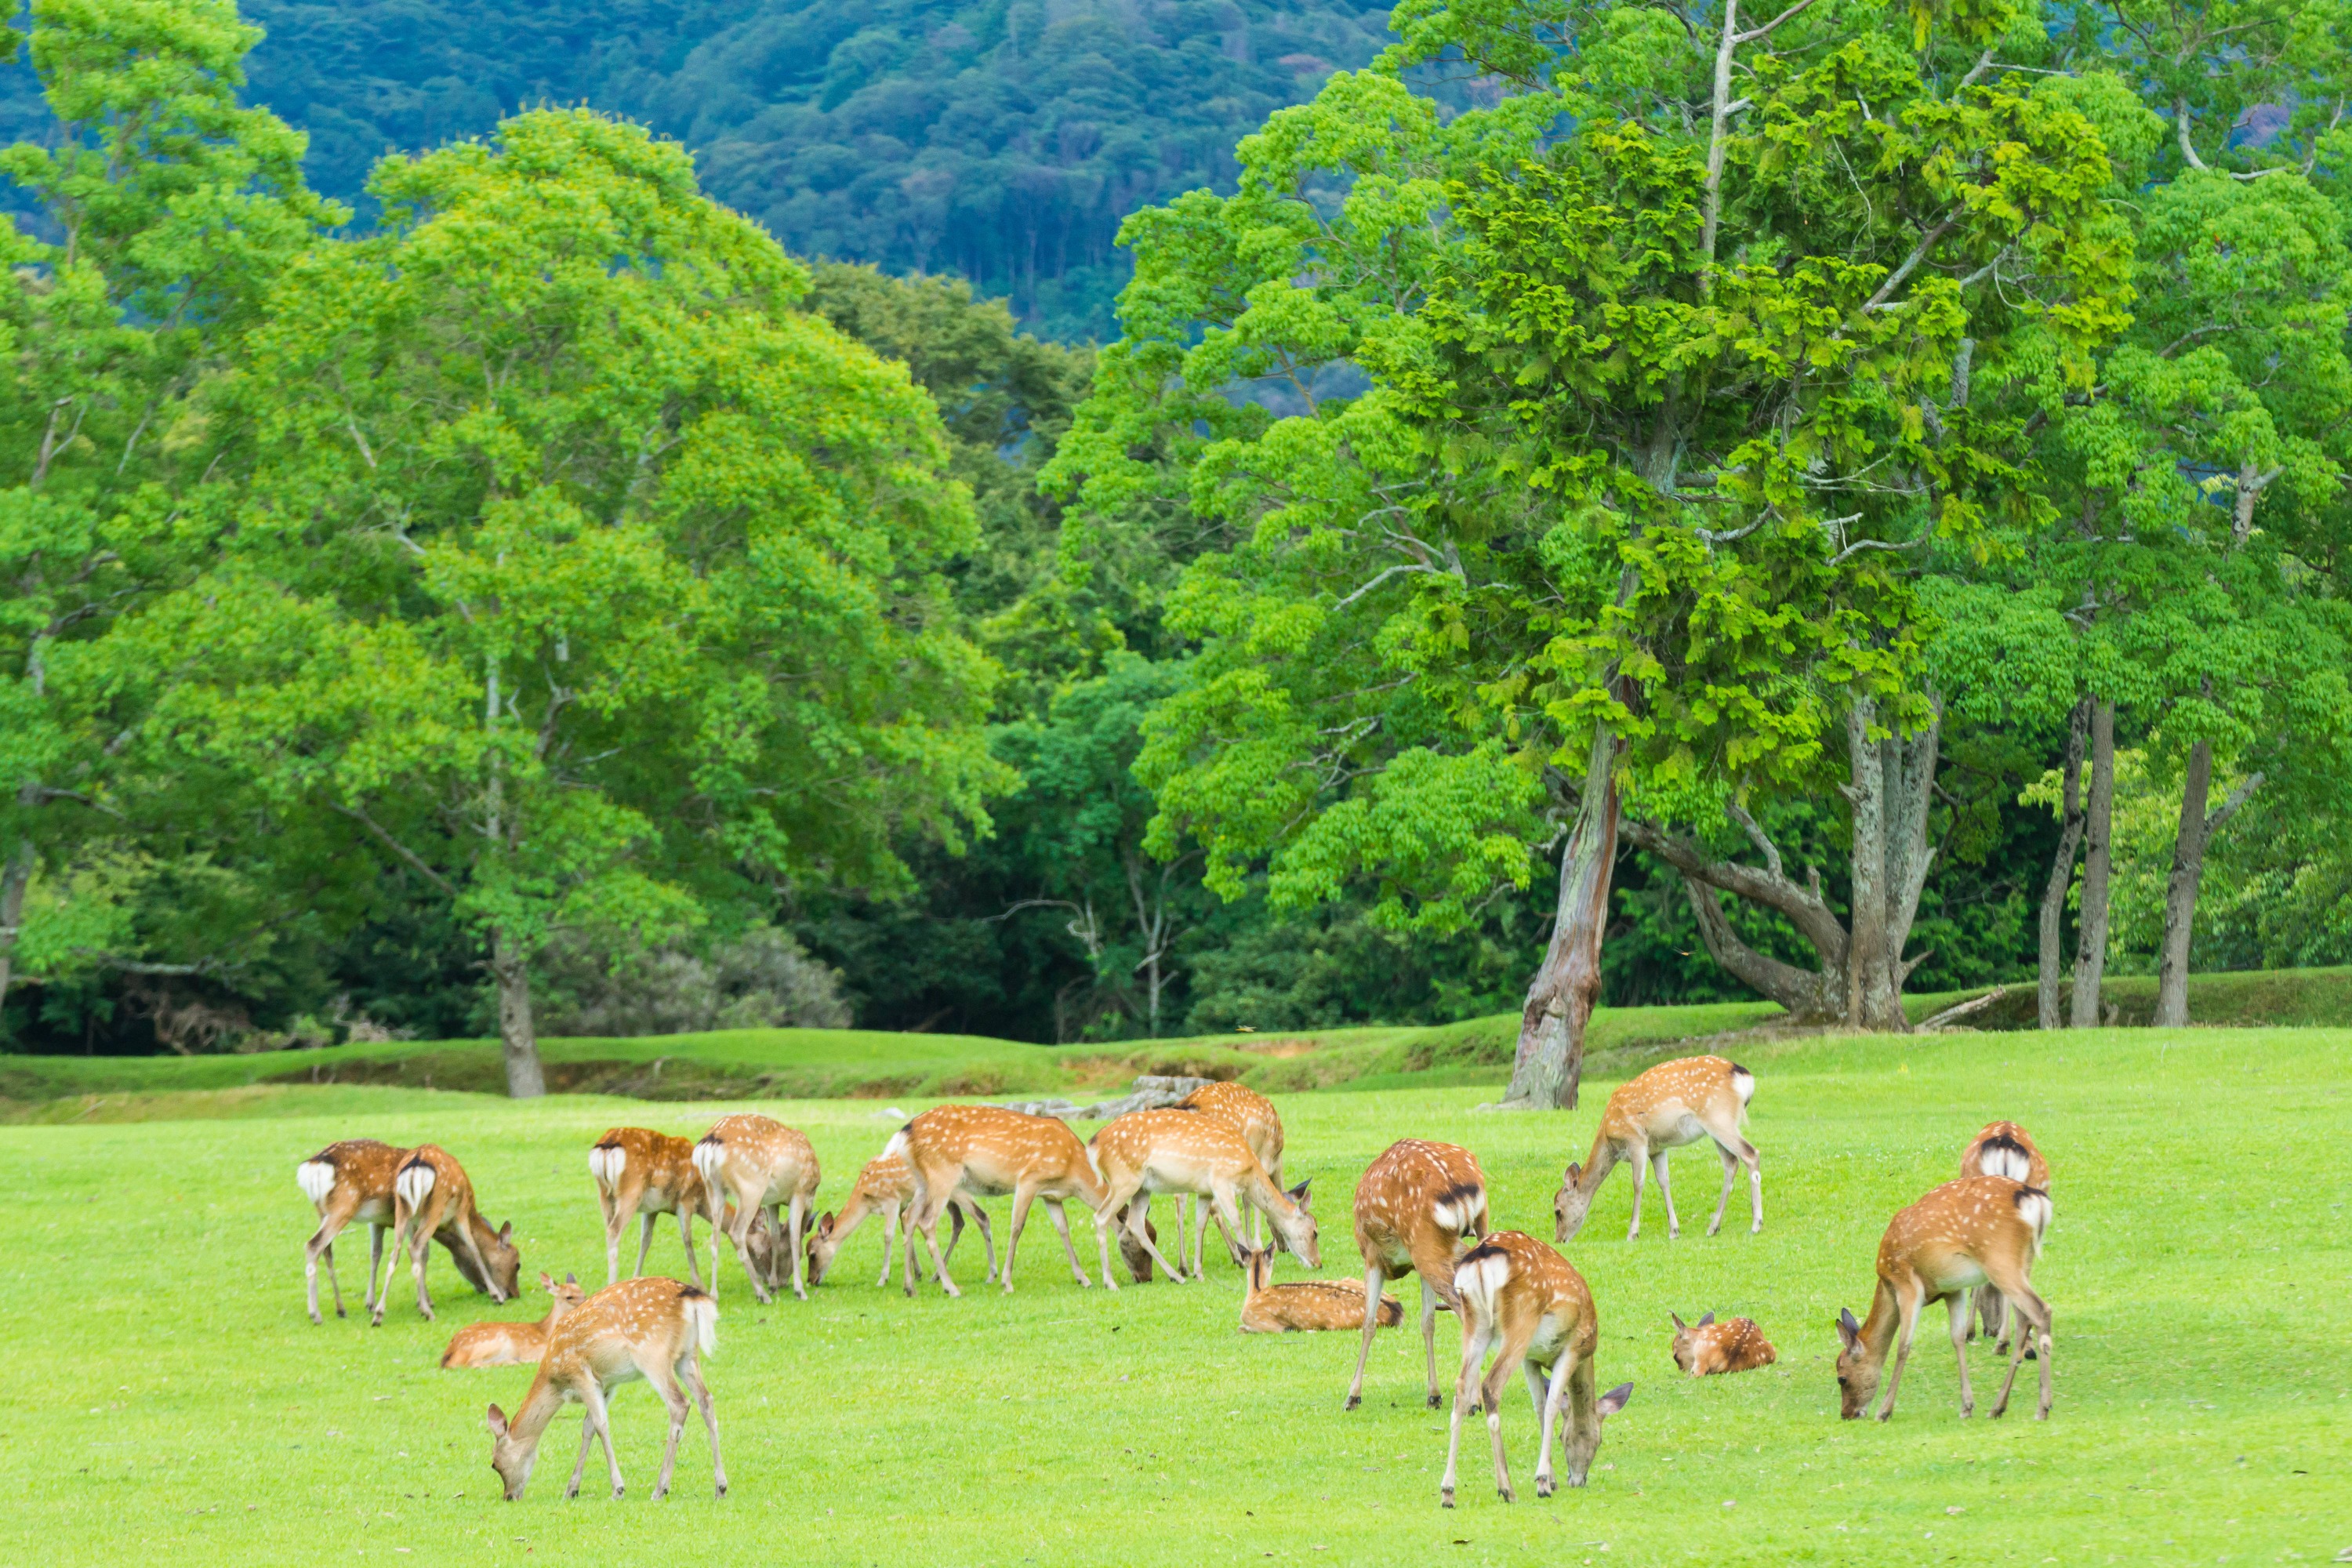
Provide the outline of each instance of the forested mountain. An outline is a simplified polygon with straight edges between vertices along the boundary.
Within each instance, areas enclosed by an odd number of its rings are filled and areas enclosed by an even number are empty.
[[[760,221],[793,254],[964,276],[1054,337],[1110,337],[1109,302],[1126,272],[1112,239],[1125,215],[1196,186],[1231,184],[1234,143],[1276,108],[1307,98],[1333,69],[1362,66],[1386,40],[1387,6],[1339,0],[767,0],[748,5],[678,0],[250,0],[240,10],[267,35],[248,61],[249,95],[311,136],[306,171],[317,189],[362,206],[367,173],[380,156],[488,132],[502,116],[539,103],[583,103],[639,118],[694,148],[706,191]],[[31,72],[18,64],[0,85],[0,142],[40,133],[47,121]]]

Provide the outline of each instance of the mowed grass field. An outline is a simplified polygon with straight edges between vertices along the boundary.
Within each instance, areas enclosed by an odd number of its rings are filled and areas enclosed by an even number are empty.
[[[1220,1258],[1203,1284],[1078,1289],[1041,1212],[1024,1242],[1014,1297],[982,1288],[975,1237],[955,1257],[964,1299],[877,1289],[879,1225],[862,1232],[814,1299],[760,1308],[727,1258],[713,1386],[733,1490],[715,1502],[699,1421],[688,1422],[672,1498],[651,1503],[665,1421],[649,1390],[624,1388],[613,1406],[629,1496],[561,1497],[578,1436],[576,1407],[551,1427],[527,1500],[500,1502],[482,1411],[520,1401],[530,1371],[438,1372],[447,1333],[477,1317],[538,1315],[472,1296],[436,1248],[436,1323],[417,1318],[404,1273],[384,1327],[304,1317],[299,1254],[313,1220],[292,1179],[296,1162],[338,1136],[440,1142],[466,1162],[493,1221],[514,1220],[525,1266],[603,1282],[603,1245],[584,1152],[604,1126],[636,1121],[696,1135],[722,1107],[559,1098],[521,1108],[471,1095],[347,1086],[271,1092],[249,1119],[0,1128],[0,1563],[282,1563],[343,1561],[922,1564],[1391,1561],[1519,1563],[2326,1563],[2352,1546],[2352,1032],[2283,1029],[1814,1039],[1740,1047],[1760,1081],[1750,1130],[1765,1158],[1766,1231],[1703,1236],[1717,1180],[1711,1151],[1675,1157],[1684,1237],[1669,1242],[1654,1190],[1639,1241],[1624,1239],[1631,1182],[1616,1175],[1569,1252],[1598,1298],[1601,1385],[1633,1381],[1631,1406],[1608,1423],[1590,1489],[1535,1500],[1532,1406],[1515,1384],[1504,1413],[1520,1502],[1495,1498],[1479,1426],[1465,1429],[1461,1508],[1437,1508],[1445,1416],[1423,1407],[1417,1335],[1382,1331],[1359,1412],[1342,1413],[1353,1336],[1237,1334],[1238,1275]],[[1831,1319],[1868,1306],[1875,1241],[1891,1212],[1951,1174],[1967,1137],[1994,1115],[2026,1123],[2053,1162],[2056,1218],[2035,1282],[2055,1310],[2057,1408],[2033,1423],[2029,1364],[2008,1419],[1962,1421],[1939,1311],[1925,1324],[1891,1425],[1836,1419]],[[1485,1089],[1451,1088],[1285,1096],[1290,1177],[1312,1176],[1328,1275],[1355,1268],[1348,1201],[1368,1160],[1406,1134],[1466,1142],[1489,1172],[1496,1222],[1545,1234],[1560,1163],[1586,1148],[1612,1082],[1592,1080],[1574,1114],[1480,1114]],[[1668,1311],[1751,1314],[1780,1349],[1772,1369],[1693,1384],[1670,1365]],[[900,1119],[873,1100],[762,1104],[815,1141],[832,1207]],[[355,1315],[365,1237],[338,1248]],[[1441,1371],[1451,1384],[1459,1331],[1440,1318]],[[664,1227],[651,1264],[680,1272],[675,1228]],[[1998,1384],[1979,1343],[1980,1411]]]

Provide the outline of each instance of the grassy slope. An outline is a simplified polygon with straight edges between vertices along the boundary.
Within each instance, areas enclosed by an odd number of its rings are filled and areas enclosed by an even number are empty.
[[[982,1037],[819,1030],[751,1030],[638,1039],[555,1039],[541,1044],[554,1088],[654,1100],[706,1100],[762,1096],[991,1096],[1116,1089],[1139,1072],[1187,1072],[1242,1079],[1272,1093],[1342,1086],[1359,1089],[1486,1084],[1510,1061],[1517,1018],[1508,1014],[1439,1026],[1349,1028],[1295,1035],[1239,1035],[1105,1047],[1052,1047]],[[0,1120],[128,1120],[270,1112],[306,1101],[268,1089],[207,1099],[201,1093],[291,1081],[333,1081],[466,1090],[494,1090],[503,1082],[494,1041],[379,1043],[292,1054],[192,1058],[0,1058]],[[2352,969],[2198,976],[2191,984],[2192,1015],[2200,1024],[2339,1026],[2352,1021]],[[1765,1026],[1780,1013],[1770,1003],[1596,1010],[1587,1047],[1598,1070],[1612,1070],[1713,1033]],[[2153,978],[2127,977],[2106,991],[2125,1024],[2145,1023],[2153,1005]],[[1969,1021],[1998,1027],[2030,1026],[2035,999],[2027,986]],[[1910,1014],[1919,1019],[1971,994],[1911,997]]]
[[[1025,1240],[1017,1296],[978,1289],[978,1259],[961,1252],[964,1300],[876,1289],[878,1236],[862,1233],[815,1300],[756,1309],[730,1261],[712,1375],[735,1492],[715,1506],[698,1422],[689,1426],[672,1500],[648,1503],[662,1429],[650,1394],[624,1390],[614,1406],[630,1498],[561,1500],[577,1426],[559,1422],[525,1503],[498,1503],[481,1407],[520,1396],[526,1373],[440,1373],[432,1363],[452,1327],[488,1311],[436,1253],[436,1325],[400,1300],[382,1330],[301,1316],[295,1161],[335,1135],[436,1138],[465,1158],[497,1219],[515,1219],[528,1267],[597,1272],[601,1249],[582,1149],[609,1121],[641,1119],[691,1133],[713,1110],[562,1097],[522,1108],[466,1095],[351,1087],[269,1092],[318,1112],[250,1123],[0,1128],[1,1374],[12,1391],[0,1426],[0,1562],[98,1563],[184,1552],[215,1565],[361,1558],[420,1562],[614,1561],[1035,1563],[1402,1560],[1523,1563],[1969,1562],[2162,1563],[2324,1561],[2352,1542],[2352,1376],[2347,1371],[2352,1033],[2197,1031],[1761,1042],[1741,1052],[1762,1079],[1751,1131],[1766,1154],[1767,1230],[1703,1237],[1713,1161],[1677,1160],[1686,1235],[1622,1239],[1630,1188],[1613,1182],[1571,1252],[1601,1303],[1602,1382],[1635,1381],[1585,1493],[1532,1499],[1532,1416],[1515,1386],[1504,1416],[1523,1501],[1506,1509],[1484,1487],[1480,1434],[1465,1434],[1464,1508],[1435,1508],[1443,1419],[1420,1405],[1416,1344],[1383,1334],[1360,1412],[1339,1409],[1354,1352],[1349,1336],[1238,1336],[1236,1277],[1221,1262],[1204,1285],[1080,1292],[1042,1223]],[[1958,1421],[1948,1349],[1928,1326],[1891,1426],[1835,1420],[1828,1320],[1865,1303],[1874,1244],[1888,1212],[1949,1173],[1965,1136],[1994,1113],[2026,1121],[2054,1161],[2058,1218],[2036,1281],[2056,1308],[2059,1394],[2054,1420]],[[1349,1268],[1345,1197],[1367,1159],[1406,1132],[1468,1142],[1486,1163],[1501,1223],[1541,1226],[1562,1156],[1581,1150],[1609,1083],[1595,1080],[1584,1110],[1563,1117],[1475,1114],[1492,1088],[1307,1095],[1286,1100],[1293,1174],[1315,1177],[1331,1274]],[[1694,1384],[1670,1375],[1664,1315],[1708,1309],[1755,1315],[1782,1352],[1771,1370]],[[870,1100],[771,1105],[814,1138],[834,1202],[895,1120]],[[2250,1171],[2215,1132],[2275,1128]],[[656,1266],[677,1265],[675,1232],[656,1239]]]

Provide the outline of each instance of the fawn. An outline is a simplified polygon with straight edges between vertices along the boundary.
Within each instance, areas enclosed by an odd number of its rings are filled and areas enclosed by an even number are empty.
[[[1670,1314],[1675,1329],[1671,1353],[1677,1367],[1692,1377],[1729,1373],[1768,1366],[1776,1361],[1776,1352],[1751,1319],[1740,1316],[1718,1324],[1710,1310],[1696,1325],[1685,1325],[1677,1314]]]
[[[1275,1248],[1252,1247],[1244,1251],[1245,1286],[1240,1317],[1240,1331],[1253,1333],[1334,1331],[1357,1329],[1366,1318],[1365,1286],[1356,1279],[1313,1280],[1279,1285],[1272,1284]],[[1402,1305],[1395,1297],[1383,1294],[1374,1315],[1379,1327],[1394,1327],[1402,1321]]]
[[[483,1321],[462,1328],[453,1337],[439,1363],[443,1370],[535,1363],[543,1357],[551,1328],[586,1298],[572,1274],[560,1285],[542,1271],[539,1283],[553,1298],[548,1314],[538,1322]]]

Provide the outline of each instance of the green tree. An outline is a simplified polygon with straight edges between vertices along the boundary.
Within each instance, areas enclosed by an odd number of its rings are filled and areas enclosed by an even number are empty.
[[[1932,546],[1964,551],[2023,495],[2016,426],[1970,405],[1968,380],[2036,351],[2084,375],[2089,349],[2116,327],[2125,255],[2100,205],[2110,169],[2088,121],[2021,89],[1995,58],[2002,29],[2035,32],[2032,17],[1969,11],[1909,42],[1875,5],[1801,7],[1745,31],[1735,10],[1478,4],[1401,9],[1396,68],[1457,52],[1511,89],[1497,106],[1446,121],[1394,76],[1344,77],[1244,144],[1237,195],[1194,195],[1129,222],[1139,274],[1059,468],[1114,505],[1154,482],[1127,454],[1156,438],[1183,453],[1193,509],[1224,521],[1236,542],[1194,564],[1175,604],[1176,624],[1204,640],[1198,680],[1161,710],[1139,767],[1159,793],[1158,847],[1201,839],[1213,888],[1230,894],[1261,857],[1276,902],[1303,905],[1370,879],[1386,923],[1445,931],[1564,837],[1552,944],[1527,994],[1512,1101],[1572,1104],[1627,775],[1652,811],[1816,783],[1832,750],[1852,756],[1853,929],[1822,933],[1856,1021],[1898,1028],[1903,938],[1917,903],[1938,710],[1911,687],[1920,637],[1908,563]],[[1272,383],[1300,410],[1285,417],[1230,393]],[[1825,903],[1772,868],[1775,890],[1835,923]]]
[[[234,764],[287,806],[334,812],[445,896],[487,947],[512,1093],[540,1092],[529,965],[551,937],[584,927],[660,940],[759,879],[810,876],[886,888],[903,879],[893,834],[930,834],[954,846],[1010,775],[986,756],[981,724],[995,670],[954,627],[937,570],[973,538],[967,496],[938,472],[948,456],[935,413],[904,375],[794,307],[807,279],[756,226],[700,195],[684,150],[587,112],[540,112],[509,121],[498,139],[384,163],[373,186],[393,221],[380,237],[318,247],[285,273],[245,363],[211,401],[247,470],[234,542],[215,571],[147,616],[149,647],[173,672],[158,721],[182,749]]]

